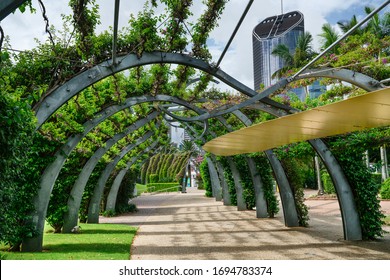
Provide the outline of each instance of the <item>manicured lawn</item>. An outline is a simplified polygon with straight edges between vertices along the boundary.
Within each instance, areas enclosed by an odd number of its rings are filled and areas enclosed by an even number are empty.
[[[63,234],[45,233],[44,240],[43,252],[35,253],[22,253],[6,252],[5,247],[0,245],[0,252],[2,259],[15,260],[128,260],[130,257],[130,247],[136,232],[137,228],[124,225],[102,224],[81,224],[81,233],[77,234]]]

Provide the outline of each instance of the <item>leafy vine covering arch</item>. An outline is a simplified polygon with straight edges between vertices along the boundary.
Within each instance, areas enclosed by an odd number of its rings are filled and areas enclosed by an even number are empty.
[[[12,193],[8,208],[14,217],[2,222],[0,241],[9,243],[15,250],[19,249],[22,240],[33,240],[42,233],[45,214],[41,215],[39,231],[34,225],[32,198],[36,195],[49,201],[50,192],[39,190],[39,180],[44,185],[47,171],[41,179],[37,178],[47,167],[50,161],[59,176],[66,179],[48,185],[55,195],[50,199],[48,221],[59,224],[63,222],[63,205],[69,198],[70,191],[83,167],[98,149],[133,123],[146,117],[154,109],[166,118],[158,129],[154,124],[141,126],[106,150],[88,181],[87,189],[102,176],[112,178],[132,164],[139,165],[147,156],[135,157],[149,148],[150,143],[140,145],[129,153],[121,155],[121,151],[150,130],[160,135],[159,146],[168,145],[166,120],[173,117],[184,122],[192,121],[192,125],[207,141],[225,130],[212,121],[240,109],[246,112],[254,123],[302,110],[322,102],[316,101],[298,106],[285,95],[289,88],[310,83],[312,78],[325,77],[350,82],[353,86],[343,89],[343,93],[358,94],[362,92],[356,86],[368,91],[380,88],[390,72],[388,65],[379,59],[388,56],[388,37],[362,30],[359,36],[351,37],[331,56],[321,58],[314,67],[326,65],[331,68],[318,68],[312,72],[305,73],[291,79],[283,78],[277,85],[258,93],[245,86],[210,62],[211,56],[206,43],[211,31],[218,25],[218,21],[228,0],[204,0],[204,10],[201,16],[190,25],[192,1],[147,1],[142,11],[130,18],[129,25],[119,33],[115,25],[113,34],[107,31],[97,35],[95,30],[99,21],[98,6],[95,0],[69,0],[72,15],[64,17],[65,30],[52,30],[46,27],[50,40],[46,43],[41,43],[33,50],[16,54],[12,48],[3,42],[4,30],[1,29],[0,86],[2,90],[1,101],[5,109],[0,116],[2,148],[2,182],[1,197],[17,188],[23,190],[21,195]],[[348,207],[340,197],[342,211],[349,208],[345,216],[358,215],[360,219],[344,220],[345,239],[374,238],[381,235],[379,208],[373,190],[369,195],[369,203],[364,203],[361,186],[355,184],[342,166],[352,164],[332,145],[333,141],[326,139],[332,147],[325,152],[331,159],[323,157],[324,162],[333,160],[332,150],[341,162],[329,167],[340,196],[346,196]],[[163,106],[173,106],[173,99],[150,101],[159,94],[179,97],[197,109],[183,110],[177,114]],[[14,8],[32,5],[30,1],[6,1],[0,3],[0,19],[5,18]],[[149,99],[149,103],[135,106],[112,116],[108,108],[123,107],[129,98]],[[233,96],[208,85],[214,76],[241,93]],[[11,170],[20,165],[26,171],[24,180],[17,184],[12,183],[12,178],[19,175]],[[23,250],[41,250],[41,245],[26,242]],[[26,208],[16,209],[24,194],[31,203],[26,203]],[[235,130],[242,126],[229,117],[225,121]],[[155,14],[155,8],[162,5],[167,12],[160,17]],[[20,147],[27,148],[18,155],[9,151]],[[200,75],[199,83],[188,87],[189,82]],[[331,95],[329,89],[328,101],[334,101],[339,93]],[[313,140],[311,144],[321,150],[319,140]],[[351,221],[354,228],[350,234],[346,223]],[[363,57],[364,63],[356,64],[356,56]],[[387,136],[387,130],[383,129],[376,137]],[[20,120],[27,125],[12,129]],[[341,179],[340,185],[348,185],[346,192],[336,184]],[[112,170],[105,173],[103,167],[112,164]],[[35,211],[40,211],[44,204],[35,206]],[[48,16],[43,12],[44,22],[48,24]],[[372,231],[368,226],[368,222],[376,225]],[[35,131],[32,111],[36,113]],[[357,211],[351,204],[357,199]],[[363,49],[363,44],[369,44],[371,48]],[[367,174],[361,176],[369,183]],[[361,149],[355,148],[355,152],[360,155]],[[360,224],[363,236],[359,236]],[[30,162],[28,167],[22,162]]]

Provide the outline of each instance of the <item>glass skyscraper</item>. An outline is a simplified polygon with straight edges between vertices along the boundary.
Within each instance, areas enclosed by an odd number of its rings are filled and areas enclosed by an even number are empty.
[[[254,76],[254,90],[260,90],[261,86],[268,87],[276,81],[272,79],[272,76],[276,71],[284,66],[284,61],[280,58],[271,54],[273,50],[277,45],[282,44],[286,45],[289,49],[291,53],[295,50],[297,42],[297,38],[304,33],[304,19],[303,14],[298,11],[294,11],[288,13],[267,18],[262,21],[254,28],[252,37],[253,43],[253,54]],[[301,93],[295,92],[299,95]]]

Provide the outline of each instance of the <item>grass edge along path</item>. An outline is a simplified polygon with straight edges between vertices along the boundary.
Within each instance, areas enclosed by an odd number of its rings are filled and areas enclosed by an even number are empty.
[[[126,225],[108,224],[81,224],[81,233],[61,234],[54,234],[50,228],[46,226],[43,244],[43,252],[30,253],[10,252],[6,252],[7,248],[1,244],[0,249],[1,259],[6,260],[130,260],[130,249],[135,235],[138,228]]]

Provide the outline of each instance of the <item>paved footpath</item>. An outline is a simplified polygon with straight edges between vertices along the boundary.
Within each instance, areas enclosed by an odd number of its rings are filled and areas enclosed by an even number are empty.
[[[187,194],[177,193],[153,195],[143,195],[132,200],[139,207],[139,212],[111,218],[100,217],[100,223],[115,223],[126,224],[140,227],[131,248],[131,260],[233,260],[280,259],[284,260],[295,259],[335,260],[340,259],[383,259],[390,260],[390,235],[388,232],[380,241],[365,241],[349,242],[343,240],[342,224],[337,200],[305,200],[309,208],[309,228],[288,228],[284,226],[282,212],[273,219],[255,219],[255,211],[238,211],[232,206],[224,206],[222,202],[218,202],[213,198],[206,198],[203,191],[189,188]],[[382,210],[390,214],[390,201],[382,201]],[[390,227],[384,228],[390,233]]]

